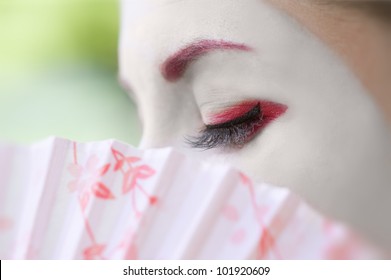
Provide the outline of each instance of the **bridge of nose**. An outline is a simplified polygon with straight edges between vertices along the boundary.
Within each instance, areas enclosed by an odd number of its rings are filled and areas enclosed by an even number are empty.
[[[180,149],[188,149],[189,147],[186,143],[186,137],[197,135],[203,124],[197,105],[190,98],[186,99],[178,98],[164,98],[160,97],[149,102],[143,102],[139,106],[142,122],[142,138],[139,146],[142,148],[157,148],[171,146]],[[173,95],[177,94],[174,92],[161,92],[161,94]]]

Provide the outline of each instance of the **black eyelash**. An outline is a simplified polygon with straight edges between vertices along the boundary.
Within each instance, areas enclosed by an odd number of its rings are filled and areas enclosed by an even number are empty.
[[[220,124],[212,125],[208,125],[201,131],[201,135],[197,137],[191,137],[186,139],[188,143],[192,147],[206,150],[218,147],[234,147],[239,148],[248,142],[250,136],[252,136],[257,126],[262,122],[263,116],[260,104],[258,104],[245,114],[231,121]]]

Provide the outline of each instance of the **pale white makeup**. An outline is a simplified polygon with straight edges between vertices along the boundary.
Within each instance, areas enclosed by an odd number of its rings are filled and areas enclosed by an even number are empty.
[[[390,135],[382,115],[360,82],[333,52],[317,38],[288,16],[261,0],[124,0],[122,20],[120,46],[120,76],[132,89],[138,108],[143,127],[142,148],[174,146],[191,155],[211,161],[229,163],[239,168],[257,180],[292,189],[323,213],[347,222],[367,236],[391,249],[391,223],[388,218],[391,211],[391,154]],[[185,143],[184,137],[197,134],[209,120],[207,115],[220,112],[230,105],[253,99],[268,100],[284,104],[289,107],[286,113],[268,126],[243,148],[230,150],[216,149],[205,151],[193,149]],[[234,50],[214,51],[200,58],[192,64],[181,79],[176,82],[168,82],[161,76],[160,66],[165,59],[188,44],[201,39],[223,40],[248,45],[254,51],[242,52]]]

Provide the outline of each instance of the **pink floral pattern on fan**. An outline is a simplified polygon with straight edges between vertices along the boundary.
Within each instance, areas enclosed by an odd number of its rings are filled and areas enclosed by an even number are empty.
[[[148,199],[150,204],[152,205],[157,203],[157,197],[151,195],[147,193],[145,189],[140,185],[140,181],[145,180],[154,175],[155,171],[149,166],[144,164],[135,165],[141,161],[141,158],[131,156],[127,157],[124,154],[117,150],[112,148],[112,153],[116,161],[114,169],[114,173],[118,171],[122,173],[123,177],[122,190],[122,194],[130,193],[132,201],[133,209],[137,217],[141,217],[141,213],[138,208],[136,203],[137,199],[136,200],[138,192],[143,195]]]
[[[223,209],[223,216],[230,221],[235,222],[239,220],[240,216],[238,212],[238,210],[235,206],[228,204],[229,205],[225,205],[225,207]]]
[[[258,255],[260,259],[266,259],[269,252],[275,253],[274,254],[277,259],[283,259],[278,249],[277,249],[275,237],[272,233],[272,228],[266,227],[263,221],[263,215],[269,210],[257,204],[256,195],[253,183],[245,174],[241,173],[240,172],[240,176],[242,184],[247,187],[250,195],[251,200],[251,204],[254,210],[255,215],[258,223],[261,228],[262,232],[260,238],[258,249]]]
[[[6,231],[10,230],[13,226],[13,224],[12,220],[4,216],[3,216],[1,217],[0,218],[0,231]]]
[[[228,204],[223,207],[222,212],[223,217],[227,219],[229,221],[233,223],[237,223],[240,219],[241,218],[238,210],[236,206],[229,204]],[[230,237],[231,242],[235,245],[239,245],[244,241],[247,234],[246,230],[243,228],[238,228]]]
[[[119,172],[123,175],[122,188],[122,196],[130,193],[133,210],[136,217],[141,219],[142,213],[138,208],[136,203],[138,193],[145,197],[150,205],[155,205],[158,201],[157,197],[149,194],[143,187],[141,182],[147,180],[157,172],[148,165],[140,163],[142,159],[132,156],[126,156],[118,150],[113,148],[111,149],[112,155],[108,162],[100,164],[99,158],[95,155],[91,155],[83,165],[79,163],[77,148],[77,143],[73,141],[73,161],[68,167],[68,171],[73,178],[68,185],[69,192],[77,192],[80,206],[82,213],[86,231],[90,241],[91,245],[83,250],[82,254],[84,258],[89,260],[96,259],[105,259],[104,254],[106,249],[106,245],[97,242],[94,232],[88,219],[86,214],[86,210],[90,202],[92,196],[104,200],[113,200],[117,198],[110,189],[104,182],[105,177],[110,172],[115,173]],[[131,241],[127,256],[133,259],[137,258],[137,252],[135,243]],[[123,242],[117,248],[125,246]]]
[[[348,260],[354,258],[353,252],[356,250],[354,249],[359,247],[360,242],[357,236],[353,233],[347,231],[339,232],[338,236],[340,237],[331,244],[328,244],[324,249],[324,254],[323,259],[341,260]],[[333,234],[341,230],[341,228],[336,226],[331,220],[325,219],[323,223],[323,233],[326,238],[333,240]]]
[[[83,254],[85,260],[90,260],[105,259],[103,256],[104,251],[106,247],[105,245],[99,244],[94,243],[93,245],[84,249]]]
[[[239,244],[243,243],[246,238],[247,232],[245,229],[242,228],[238,230],[231,236],[231,242],[236,245],[241,245]]]
[[[247,176],[229,168],[215,166],[185,157],[170,149],[141,151],[113,140],[81,144],[61,139],[53,139],[28,148],[17,148],[5,158],[5,162],[12,162],[13,168],[5,182],[2,201],[13,200],[1,206],[0,221],[0,252],[2,258],[43,259],[53,258],[66,259],[150,259],[158,257],[162,259],[185,256],[212,259],[220,258],[241,259],[252,257],[263,259],[365,259],[391,258],[388,254],[372,246],[342,224],[318,213],[289,190],[251,181]],[[198,224],[196,228],[185,226]]]
[[[101,180],[101,179],[108,171],[110,167],[110,163],[107,163],[101,166],[99,164],[99,158],[95,155],[91,155],[84,166],[77,163],[71,163],[68,167],[68,172],[75,178],[68,185],[69,190],[73,192],[77,191],[79,194],[79,198],[81,202],[83,210],[85,209],[92,195],[102,199],[114,199],[114,196],[110,190]]]
[[[116,252],[118,250],[125,252],[124,255],[124,259],[129,260],[134,260],[138,259],[138,249],[135,241],[136,239],[136,233],[131,229],[126,231],[122,239],[118,244],[112,251],[108,253],[109,256]]]
[[[258,204],[256,198],[256,194],[253,183],[245,174],[239,173],[241,184],[247,188],[250,196],[250,202],[253,209],[256,220],[261,228],[262,232],[260,238],[258,250],[258,254],[259,258],[263,259],[267,257],[268,253],[272,252],[277,259],[281,259],[281,255],[277,248],[275,239],[271,232],[272,229],[265,226],[263,218],[269,211],[268,207],[263,206]],[[236,224],[240,219],[240,214],[238,209],[233,205],[228,204],[223,207],[222,211],[222,215],[228,220]],[[247,233],[246,229],[242,228],[237,228],[232,234],[230,238],[232,244],[236,245],[240,245],[246,239]]]

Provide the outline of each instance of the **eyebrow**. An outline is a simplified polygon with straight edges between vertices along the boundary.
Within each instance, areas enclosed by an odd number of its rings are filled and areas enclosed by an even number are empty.
[[[164,79],[170,82],[174,82],[181,78],[184,74],[191,63],[195,61],[200,57],[206,54],[215,50],[228,50],[251,51],[252,49],[244,44],[231,42],[222,40],[202,40],[190,44],[181,49],[166,59],[160,68],[162,76],[164,77]]]

